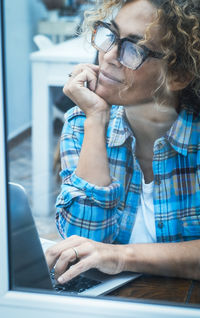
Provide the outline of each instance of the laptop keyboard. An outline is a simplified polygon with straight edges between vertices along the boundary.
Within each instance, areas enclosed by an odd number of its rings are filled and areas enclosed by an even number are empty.
[[[65,284],[62,285],[57,283],[54,276],[54,272],[52,269],[51,274],[51,278],[54,289],[59,293],[66,292],[71,294],[75,294],[83,292],[83,291],[88,289],[101,283],[101,281],[90,279],[92,278],[85,277],[82,275],[80,275],[74,278]]]

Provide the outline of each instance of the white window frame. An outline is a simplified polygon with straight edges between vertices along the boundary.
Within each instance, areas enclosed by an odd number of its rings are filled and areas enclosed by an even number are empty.
[[[4,95],[4,87],[2,63],[2,51],[0,51],[0,101],[1,105],[0,110],[0,193],[0,267],[0,316],[8,318],[10,317],[21,318],[42,318],[46,317],[51,318],[72,317],[93,318],[104,317],[102,318],[111,317],[115,318],[130,317],[132,318],[137,317],[152,317],[156,318],[164,317],[168,317],[172,318],[179,317],[183,318],[188,317],[192,318],[200,316],[200,309],[194,308],[170,305],[160,305],[134,301],[125,301],[117,299],[75,297],[59,296],[51,294],[27,292],[22,292],[9,290],[9,257],[7,223],[7,208],[6,169],[5,150]],[[2,47],[1,29],[0,31],[0,42]],[[1,11],[0,13],[0,23],[1,21]]]

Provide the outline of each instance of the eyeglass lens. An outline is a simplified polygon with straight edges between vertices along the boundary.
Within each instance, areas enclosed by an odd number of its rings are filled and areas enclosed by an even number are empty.
[[[144,52],[142,48],[133,43],[129,41],[123,41],[121,47],[119,54],[119,59],[120,63],[129,68],[134,69],[138,68],[141,63],[142,63],[144,55]],[[103,26],[98,26],[96,30],[95,38],[94,41],[95,45],[98,49],[103,51],[106,52],[110,50],[115,43],[116,40],[116,36],[110,29]]]
[[[133,43],[128,41],[124,41],[121,47],[119,59],[120,63],[129,68],[134,69],[138,68],[138,66],[142,63],[144,54],[143,49]]]
[[[114,33],[110,30],[107,28],[103,26],[98,26],[96,31],[95,40],[95,44],[97,47],[105,52],[106,52],[111,48],[115,41],[116,37]]]

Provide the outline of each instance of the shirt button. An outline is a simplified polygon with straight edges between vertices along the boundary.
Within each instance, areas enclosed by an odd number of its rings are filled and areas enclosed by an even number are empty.
[[[155,175],[154,182],[156,185],[160,185],[161,183],[161,181],[159,177],[157,176],[156,177]]]
[[[164,225],[163,222],[159,221],[161,222],[158,222],[158,226],[161,230],[162,229]]]

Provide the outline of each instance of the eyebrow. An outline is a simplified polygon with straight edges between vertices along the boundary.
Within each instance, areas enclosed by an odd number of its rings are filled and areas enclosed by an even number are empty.
[[[143,40],[143,37],[139,35],[135,34],[128,34],[127,37],[128,38],[138,41]],[[120,34],[120,30],[118,24],[113,20],[111,20],[111,26],[114,27],[115,31],[117,31],[118,34]]]

